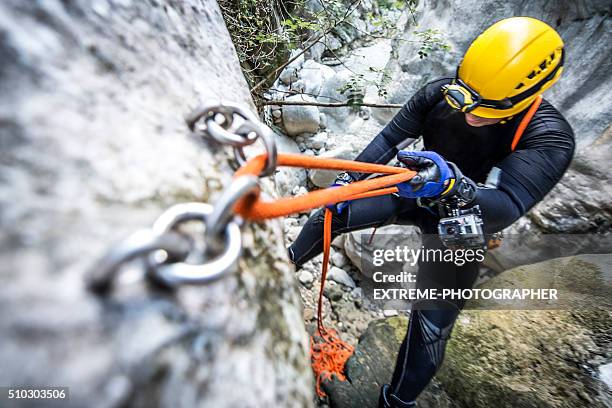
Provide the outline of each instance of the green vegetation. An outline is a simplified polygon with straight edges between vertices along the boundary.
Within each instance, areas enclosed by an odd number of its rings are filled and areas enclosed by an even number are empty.
[[[428,57],[431,52],[438,51],[448,51],[452,48],[444,40],[440,31],[432,29],[429,29],[424,31],[414,31],[413,33],[421,42],[421,46],[419,50],[418,49],[418,54],[421,59]]]
[[[332,34],[339,38],[346,38],[347,33],[356,33],[365,39],[394,38],[404,27],[398,24],[398,18],[402,12],[407,12],[415,25],[418,0],[377,0],[372,7],[365,10],[362,5],[362,0],[316,0],[307,8],[307,0],[219,0],[219,4],[246,77],[252,88],[253,93],[262,87],[269,86],[288,62],[291,51],[299,48],[304,50],[317,43],[322,43],[326,34]],[[370,71],[380,73],[379,81],[368,80],[363,73],[355,72],[349,82],[337,91],[348,95],[349,104],[357,105],[362,103],[366,87],[373,85],[378,89],[378,95],[384,99],[391,78],[385,70],[369,67]],[[441,31],[428,29],[424,31],[414,31],[415,40],[402,40],[419,42],[418,56],[422,59],[437,51],[447,51],[451,48],[444,40]],[[324,55],[342,62],[336,51],[326,48]],[[355,15],[370,24],[367,30],[355,23]]]

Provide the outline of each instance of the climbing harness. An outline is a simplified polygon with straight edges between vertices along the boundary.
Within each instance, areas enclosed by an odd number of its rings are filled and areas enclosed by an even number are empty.
[[[108,293],[123,265],[135,259],[144,259],[146,275],[149,279],[167,288],[175,288],[184,284],[205,284],[221,278],[234,269],[242,250],[241,227],[247,221],[260,221],[298,213],[348,200],[397,193],[396,185],[412,178],[416,172],[404,168],[346,160],[277,153],[273,131],[259,120],[250,110],[237,104],[227,103],[209,103],[200,107],[187,116],[186,121],[191,131],[200,137],[233,147],[235,158],[241,166],[236,172],[232,181],[223,191],[214,205],[203,203],[183,203],[170,207],[156,220],[151,228],[137,231],[110,249],[88,274],[87,283],[91,290],[100,294]],[[311,338],[312,367],[317,379],[317,394],[322,397],[321,382],[334,376],[345,381],[344,366],[354,349],[341,340],[337,332],[323,325],[323,292],[330,257],[332,211],[325,209],[323,262],[317,314],[317,332]],[[266,201],[260,196],[259,178],[272,175],[278,166],[383,174],[378,177],[349,184],[344,186],[313,191],[301,196]],[[195,244],[201,237],[178,230],[179,225],[190,221],[198,221],[204,225],[204,249]],[[267,152],[247,160],[242,148],[255,143],[260,138]]]

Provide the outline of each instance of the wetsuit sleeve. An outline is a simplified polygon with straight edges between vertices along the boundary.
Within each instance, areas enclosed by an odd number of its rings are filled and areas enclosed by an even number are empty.
[[[431,110],[442,98],[441,86],[449,82],[449,78],[444,78],[429,83],[419,90],[414,95],[401,109],[395,116],[355,159],[357,161],[381,164],[386,164],[397,154],[398,150],[396,146],[407,139],[412,138],[419,138],[427,115]],[[367,177],[369,174],[355,173],[351,173],[351,175],[358,180]]]
[[[535,205],[552,189],[561,178],[567,169],[572,159],[575,147],[573,132],[566,121],[550,121],[534,118],[517,149],[495,166],[499,169],[499,180],[496,188],[479,188],[474,204],[479,204],[482,212],[485,230],[490,233],[501,230],[511,224]]]

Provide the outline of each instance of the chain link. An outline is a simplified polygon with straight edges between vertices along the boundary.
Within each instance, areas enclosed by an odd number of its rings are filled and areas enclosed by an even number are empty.
[[[211,282],[223,276],[228,272],[233,270],[242,250],[242,241],[240,229],[237,223],[232,220],[227,220],[220,235],[214,237],[212,241],[205,240],[206,248],[202,251],[198,251],[196,245],[185,259],[180,262],[170,262],[166,260],[159,262],[153,254],[149,254],[146,260],[149,266],[149,270],[152,278],[171,288],[181,284],[202,284]],[[209,217],[214,211],[214,207],[205,203],[183,203],[171,207],[158,218],[153,226],[152,230],[161,236],[177,228],[180,224],[190,221],[200,221],[206,225]],[[223,248],[212,251],[205,250],[211,243],[216,241],[223,236]],[[203,262],[186,262],[189,258],[197,260],[204,258]],[[207,253],[215,256],[202,256]]]
[[[204,203],[183,203],[170,207],[156,220],[152,228],[137,231],[110,249],[91,270],[87,278],[88,288],[98,293],[106,293],[111,289],[116,276],[124,264],[136,259],[144,260],[149,278],[172,289],[182,284],[205,284],[221,278],[234,269],[242,250],[242,240],[240,227],[243,223],[242,219],[233,213],[233,208],[238,201],[247,195],[259,192],[259,182],[256,176],[241,176],[227,186],[214,206]],[[277,151],[273,131],[246,107],[233,103],[210,103],[200,106],[185,118],[190,130],[200,136],[234,148],[234,155],[240,166],[247,162],[243,148],[261,139],[268,155],[266,165],[260,176],[273,175],[277,165]],[[204,225],[203,246],[198,244],[202,236],[177,232],[178,228],[186,222],[200,222]]]
[[[261,138],[267,154],[267,162],[261,176],[269,176],[273,174],[277,165],[277,150],[273,132],[270,128],[260,121],[258,117],[245,107],[232,103],[206,103],[197,108],[186,117],[187,124],[191,131],[206,139],[212,139],[219,143],[234,146],[234,157],[241,166],[247,161],[243,148],[254,143]]]

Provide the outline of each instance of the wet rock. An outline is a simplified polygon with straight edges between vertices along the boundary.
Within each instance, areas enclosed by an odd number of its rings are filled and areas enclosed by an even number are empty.
[[[303,133],[316,133],[319,128],[319,109],[315,106],[310,106],[292,105],[284,107],[282,116],[284,128],[288,135],[293,136]],[[314,99],[308,96],[302,95],[294,95],[286,99],[288,101],[313,101]]]
[[[355,288],[356,286],[354,281],[346,271],[335,266],[330,268],[327,277],[327,279],[334,281],[340,284],[350,288]]]

